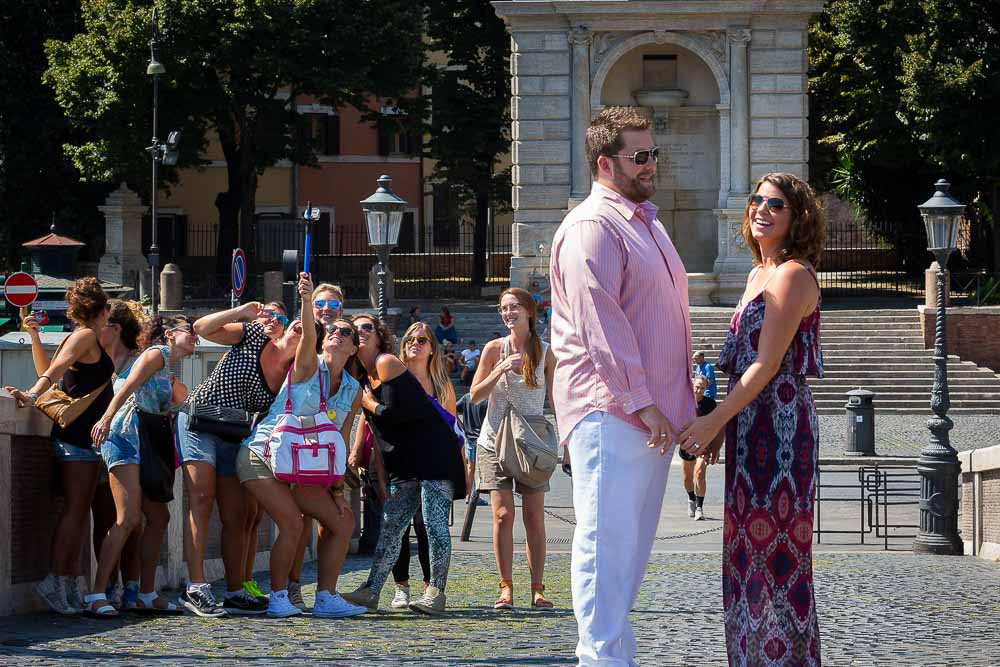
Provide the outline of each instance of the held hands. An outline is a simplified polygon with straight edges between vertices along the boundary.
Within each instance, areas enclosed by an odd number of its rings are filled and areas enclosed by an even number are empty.
[[[683,450],[694,456],[702,456],[707,454],[714,448],[714,459],[718,461],[718,451],[721,446],[721,438],[716,443],[716,437],[723,426],[713,417],[713,413],[697,418],[680,435],[678,441]]]
[[[27,332],[33,337],[37,337],[39,334],[39,325],[34,315],[30,314],[23,318],[22,323]]]
[[[30,407],[36,404],[35,397],[12,386],[4,386],[4,390],[8,392],[13,397],[16,399],[18,407],[24,408],[25,407]]]
[[[511,372],[518,374],[522,373],[523,359],[521,353],[515,353],[510,355],[498,364],[498,368],[502,373]]]
[[[665,454],[675,441],[675,432],[671,424],[655,405],[650,405],[641,409],[636,413],[640,419],[650,432],[650,437],[647,443],[649,448],[659,447],[661,456]]]
[[[332,493],[334,502],[340,517],[344,517],[346,513],[351,512],[350,506],[345,497],[342,491]]]
[[[241,305],[240,310],[241,319],[249,320],[253,320],[258,318],[264,309],[264,305],[260,302],[254,301]]]

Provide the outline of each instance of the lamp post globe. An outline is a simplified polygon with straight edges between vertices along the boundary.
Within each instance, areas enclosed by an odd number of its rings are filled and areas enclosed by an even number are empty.
[[[923,218],[928,238],[928,250],[934,254],[938,264],[934,359],[935,371],[931,402],[931,408],[934,414],[926,423],[931,434],[918,459],[918,470],[921,480],[919,507],[920,527],[913,546],[914,552],[944,555],[962,555],[963,544],[958,532],[958,487],[960,468],[956,450],[950,446],[949,433],[954,424],[947,415],[950,404],[947,373],[948,352],[946,324],[945,281],[948,258],[957,245],[957,235],[965,207],[949,194],[950,184],[941,178],[935,185],[936,191],[930,199],[918,207]]]
[[[386,295],[386,273],[389,255],[398,242],[401,223],[407,202],[391,191],[391,178],[387,175],[382,175],[377,179],[378,187],[372,195],[360,202],[364,213],[369,243],[375,249],[378,259],[376,268],[378,297],[377,308],[379,319],[386,324],[388,313],[388,305]]]

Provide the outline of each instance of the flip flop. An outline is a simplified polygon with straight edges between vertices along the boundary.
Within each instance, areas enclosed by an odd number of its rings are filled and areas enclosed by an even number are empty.
[[[84,596],[84,601],[85,607],[83,611],[83,615],[90,618],[105,620],[117,618],[121,615],[108,601],[105,593],[97,593]],[[92,603],[101,601],[106,602],[95,610],[92,607]]]

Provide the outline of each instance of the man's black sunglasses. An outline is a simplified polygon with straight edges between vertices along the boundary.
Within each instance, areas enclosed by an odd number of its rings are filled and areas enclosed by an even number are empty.
[[[358,325],[358,329],[362,331],[369,332],[369,333],[375,330],[375,325],[369,322],[365,322]]]
[[[758,194],[750,194],[748,201],[750,206],[759,208],[766,200],[768,208],[773,211],[779,212],[785,208],[787,204],[783,199],[776,197],[772,197],[766,198]]]
[[[343,338],[353,338],[355,334],[354,330],[349,327],[339,327],[333,324],[331,324],[326,326],[326,334],[332,334],[336,332]]]
[[[659,147],[655,147],[648,149],[640,150],[631,155],[610,155],[606,157],[622,158],[631,160],[637,165],[645,165],[649,160],[652,157],[653,162],[658,162]]]

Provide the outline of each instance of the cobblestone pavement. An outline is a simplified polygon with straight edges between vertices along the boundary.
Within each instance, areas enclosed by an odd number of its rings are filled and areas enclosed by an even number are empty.
[[[930,412],[928,395],[928,415],[875,414],[875,428],[876,452],[880,455],[917,456],[928,441],[929,433],[926,425]],[[950,443],[958,452],[1000,444],[1000,417],[993,415],[962,414],[953,416],[954,427],[950,432]],[[848,418],[844,415],[819,415],[821,455],[839,456],[844,449]]]
[[[407,612],[384,612],[342,621],[323,621],[304,616],[292,619],[240,618],[208,620],[191,617],[150,619],[130,616],[118,621],[97,621],[37,614],[0,622],[0,665],[301,665],[317,663],[347,665],[572,665],[576,636],[568,589],[569,555],[556,553],[549,557],[547,583],[557,609],[549,613],[532,611],[494,612],[492,608],[494,573],[491,553],[456,553],[448,588],[449,612],[444,618],[426,618]],[[1000,665],[995,619],[1000,618],[1000,566],[977,559],[876,553],[817,553],[815,557],[816,585],[824,661],[829,665]],[[631,618],[638,640],[640,665],[725,665],[721,613],[720,561],[717,553],[656,553]],[[369,561],[352,556],[341,583],[346,591],[363,581]],[[516,602],[524,606],[528,579],[522,555],[515,570]],[[316,584],[303,587],[309,604]],[[387,607],[392,590],[385,590],[381,602]]]

